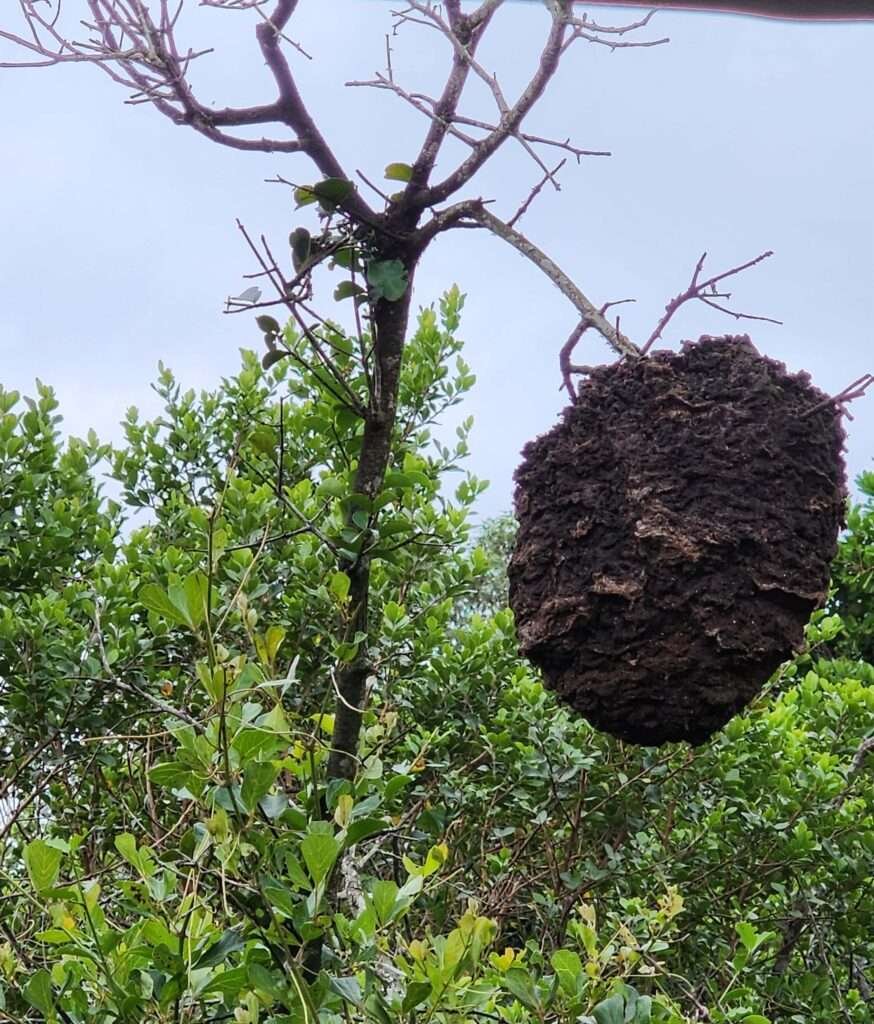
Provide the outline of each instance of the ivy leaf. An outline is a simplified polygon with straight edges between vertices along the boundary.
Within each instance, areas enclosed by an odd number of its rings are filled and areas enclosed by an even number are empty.
[[[367,268],[367,280],[376,298],[392,302],[397,301],[405,294],[409,282],[408,273],[401,260],[392,260],[371,261]]]
[[[389,180],[408,182],[412,179],[413,167],[405,163],[398,162],[394,162],[387,165],[385,169],[385,178]]]

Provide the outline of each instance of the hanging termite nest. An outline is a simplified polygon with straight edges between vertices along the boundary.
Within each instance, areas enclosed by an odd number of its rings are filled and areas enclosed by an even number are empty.
[[[516,477],[517,544],[509,566],[510,597],[523,653],[542,671],[546,684],[597,728],[636,744],[657,745],[671,741],[704,742],[755,697],[776,668],[800,647],[808,617],[825,599],[846,497],[841,413],[804,373],[789,374],[784,365],[760,355],[746,335],[686,342],[679,353],[663,352],[594,369],[557,426],[526,446]]]

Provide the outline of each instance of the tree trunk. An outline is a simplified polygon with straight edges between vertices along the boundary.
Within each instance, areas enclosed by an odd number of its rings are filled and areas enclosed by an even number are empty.
[[[354,487],[355,492],[374,500],[381,490],[390,458],[404,344],[409,321],[413,280],[417,258],[402,253],[401,258],[408,270],[409,282],[405,294],[396,302],[378,301],[374,313],[374,345],[371,395]],[[366,638],[360,645],[355,659],[340,671],[337,681],[338,692],[335,713],[332,747],[327,770],[328,779],[353,778],[356,766],[356,757],[367,679],[371,671],[369,644]],[[368,604],[370,577],[370,556],[362,555],[354,564],[342,566],[350,578],[349,601],[350,613],[346,624],[345,639],[350,643],[357,633],[368,634]]]

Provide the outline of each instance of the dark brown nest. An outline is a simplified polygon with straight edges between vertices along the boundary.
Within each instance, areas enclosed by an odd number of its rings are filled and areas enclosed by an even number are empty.
[[[650,745],[682,740],[700,745],[754,698],[777,667],[799,647],[809,615],[825,599],[846,497],[840,415],[804,373],[791,375],[783,365],[760,355],[747,337],[704,338],[681,349],[595,369],[557,427],[526,446],[516,477],[517,544],[509,565],[510,595],[523,653],[542,670],[547,685],[598,728],[631,742]]]

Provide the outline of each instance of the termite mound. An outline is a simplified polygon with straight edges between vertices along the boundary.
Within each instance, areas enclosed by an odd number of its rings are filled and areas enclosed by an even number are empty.
[[[680,350],[595,368],[554,429],[526,445],[516,476],[515,510],[520,529],[509,567],[510,592],[522,653],[542,671],[546,684],[597,728],[638,745],[657,745],[673,741],[704,742],[754,698],[777,667],[799,648],[809,616],[825,600],[846,500],[841,414],[805,373],[790,374],[782,364],[761,355],[746,336],[704,337]]]

